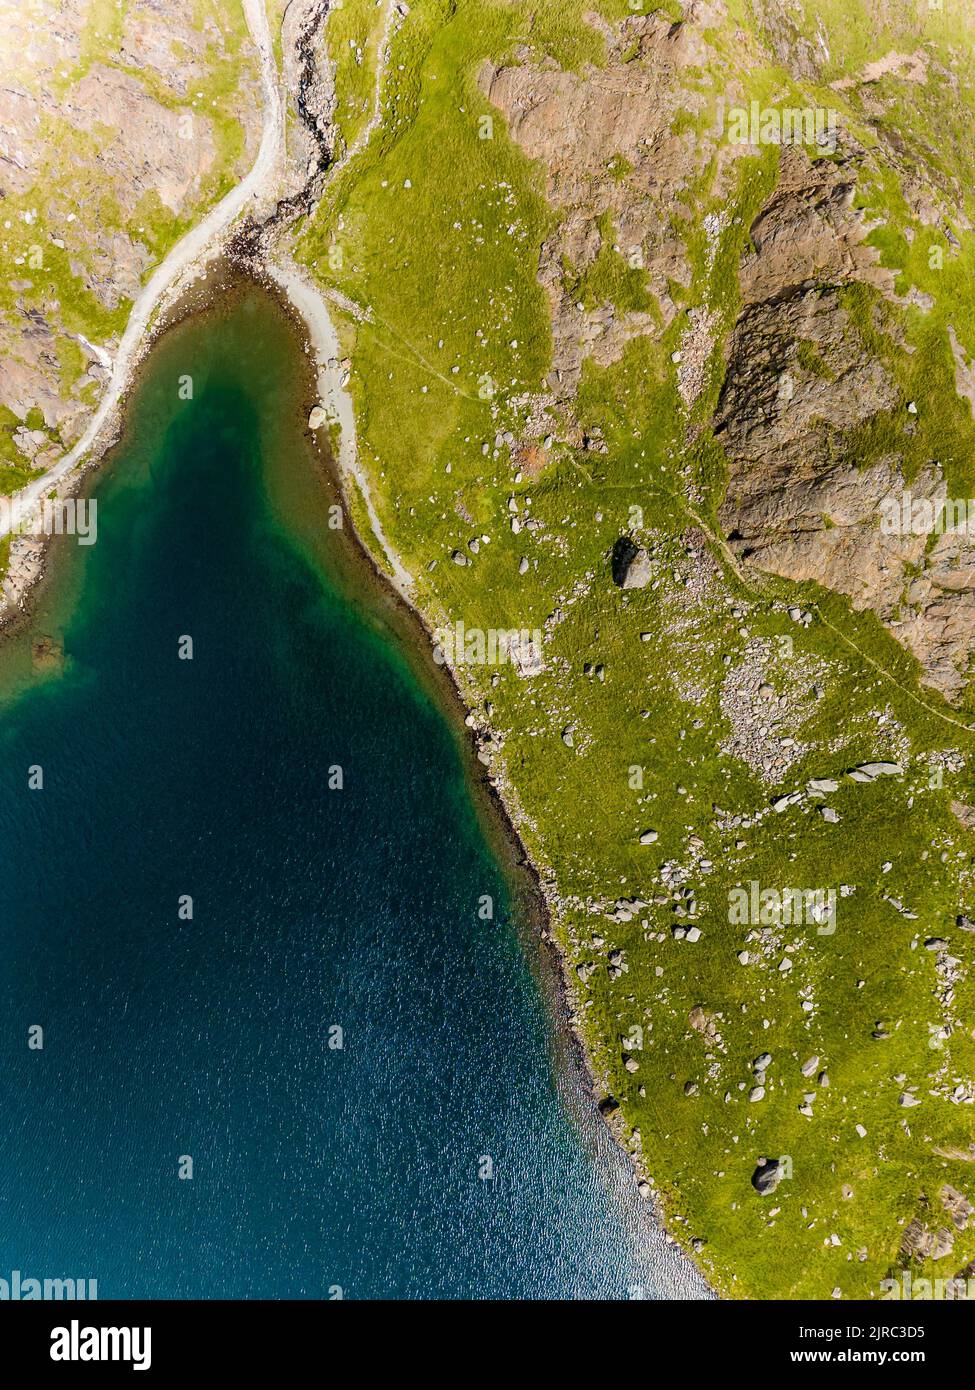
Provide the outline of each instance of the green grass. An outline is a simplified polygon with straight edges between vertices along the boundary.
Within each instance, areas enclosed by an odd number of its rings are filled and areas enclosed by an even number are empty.
[[[19,464],[3,462],[0,466],[0,494],[8,495],[22,488],[37,475],[37,471],[24,462]]]
[[[386,0],[378,4],[376,0],[344,0],[343,4],[331,10],[327,19],[326,34],[329,51],[335,61],[335,87],[337,98],[335,117],[343,147],[350,146],[371,115],[374,94],[376,65],[387,5]]]
[[[566,266],[565,285],[570,298],[583,304],[589,310],[609,303],[622,313],[656,311],[658,323],[662,321],[658,306],[646,283],[646,275],[638,256],[625,256],[615,242],[615,230],[612,216],[608,213],[599,218],[600,248],[592,264],[581,274],[575,274],[570,267]]]
[[[606,454],[575,447],[557,418],[541,476],[518,481],[499,433],[524,437],[524,394],[546,390],[552,351],[549,301],[538,281],[539,249],[559,223],[545,196],[544,170],[526,161],[475,84],[481,64],[525,53],[573,69],[606,61],[602,41],[577,4],[418,0],[394,39],[381,128],[305,224],[297,253],[318,278],[359,302],[370,321],[348,324],[360,445],[384,528],[416,578],[419,603],[432,625],[461,618],[470,627],[546,627],[545,672],[525,682],[508,667],[461,670],[468,704],[503,738],[502,771],[526,846],[561,903],[554,926],[570,963],[596,966],[576,1002],[598,1078],[619,1101],[680,1238],[704,1240],[699,1261],[719,1290],[749,1297],[878,1297],[909,1220],[946,1180],[971,1191],[971,1166],[936,1153],[970,1143],[970,1109],[925,1094],[939,1066],[962,1079],[975,1069],[970,974],[957,987],[958,1030],[941,1051],[928,1045],[938,1015],[934,958],[922,941],[941,933],[970,970],[973,950],[954,928],[955,914],[975,908],[971,837],[952,815],[951,800],[975,804],[975,775],[965,764],[933,781],[930,762],[958,749],[971,761],[973,737],[938,697],[920,688],[918,664],[875,619],[825,591],[755,576],[744,587],[697,525],[715,530],[728,467],[710,427],[724,372],[723,346],[740,309],[738,270],[753,219],[776,185],[776,152],[739,160],[723,187],[713,161],[669,212],[694,276],[680,303],[717,314],[718,340],[692,412],[679,399],[672,356],[688,323],[683,311],[665,331],[641,269],[622,253],[609,207],[591,209],[599,245],[586,266],[562,265],[566,289],[587,307],[652,314],[652,327],[606,368],[587,360],[574,409],[581,427],[605,440]],[[839,444],[861,463],[895,447],[913,468],[937,456],[960,487],[974,458],[971,417],[956,396],[944,336],[948,315],[972,350],[971,237],[935,282],[921,237],[908,241],[897,187],[865,177],[862,196],[886,209],[874,241],[887,264],[938,301],[931,314],[895,309],[861,286],[845,292],[851,332],[895,375],[903,405]],[[801,692],[787,733],[812,749],[773,787],[721,747],[731,732],[720,691],[752,639],[767,644],[766,680]],[[796,966],[787,978],[771,964],[738,965],[744,929],[728,923],[729,891],[754,879],[767,886],[849,886],[833,937],[794,928]],[[753,36],[744,48],[734,26],[754,27],[752,7],[733,0],[728,23],[714,38],[713,91],[746,60],[750,95],[796,90]],[[769,814],[773,797],[879,756],[906,760],[905,779],[842,787],[831,799],[842,820],[831,826],[809,804]],[[688,862],[692,834],[712,868],[692,873],[703,936],[695,945],[673,939],[674,901],[655,902],[663,862]],[[612,585],[608,555],[625,532],[654,549],[655,584],[626,594]],[[831,36],[849,64],[887,51],[864,10],[842,25],[836,0],[827,0]],[[792,1176],[762,1202],[748,1181],[760,1155],[791,1156]],[[650,905],[627,923],[610,922],[598,905],[637,895]],[[753,1058],[773,1053],[765,1101],[747,1101]],[[624,1070],[621,1043],[635,1024],[645,1029],[638,1073]],[[714,1017],[721,1042],[709,1047],[687,1020],[698,1004]],[[798,1066],[816,1052],[831,1077],[824,1089],[801,1078]],[[810,342],[796,345],[800,366],[826,379],[830,370]],[[462,569],[449,556],[483,533],[491,538]],[[704,216],[731,208],[716,244],[708,244]],[[625,949],[629,970],[614,981],[606,968],[609,949]],[[975,1257],[975,1232],[958,1236],[954,1268]],[[912,1111],[897,1106],[904,1085],[920,1085],[924,1103]],[[539,527],[512,532],[508,498]],[[749,828],[729,828],[714,807],[755,820]],[[808,628],[786,616],[793,603],[815,614]],[[817,1090],[813,1120],[798,1112],[805,1091]],[[884,891],[919,914],[910,922],[884,900]],[[620,164],[606,169],[607,189],[631,176]],[[483,115],[493,116],[493,138],[478,138]],[[639,833],[652,826],[659,841],[640,847]],[[603,5],[605,17],[624,17],[625,5]],[[355,104],[352,73],[339,97]],[[885,1019],[891,1038],[870,1036]],[[708,559],[687,556],[692,539]],[[366,20],[358,6],[342,22]]]

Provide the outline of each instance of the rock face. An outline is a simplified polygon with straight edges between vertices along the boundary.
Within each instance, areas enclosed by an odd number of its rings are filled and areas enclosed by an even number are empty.
[[[139,0],[106,9],[83,0],[44,0],[31,6],[7,5],[0,8],[0,203],[3,209],[3,251],[9,274],[0,290],[0,465],[46,467],[78,438],[107,380],[114,346],[125,325],[130,301],[172,244],[250,165],[259,141],[262,107],[256,62],[239,7],[214,8]]]
[[[741,309],[726,349],[727,373],[713,425],[728,457],[730,482],[718,519],[742,561],[785,578],[818,583],[847,596],[858,610],[871,609],[919,660],[927,682],[950,697],[960,695],[975,642],[975,547],[957,534],[884,533],[879,518],[906,498],[939,503],[947,493],[942,467],[935,458],[911,473],[896,446],[863,464],[855,433],[873,424],[879,430],[911,406],[850,302],[850,289],[883,297],[892,306],[928,312],[930,300],[914,292],[899,300],[893,275],[867,239],[874,226],[857,204],[858,182],[871,154],[844,128],[836,155],[821,160],[799,145],[782,147],[777,184],[750,228],[752,249],[740,263]],[[705,118],[711,99],[692,74],[720,66],[710,36],[722,4],[688,4],[681,24],[658,15],[631,17],[618,26],[603,26],[607,62],[575,72],[533,65],[531,51],[517,53],[517,65],[482,68],[480,88],[505,117],[512,137],[544,171],[547,197],[561,214],[540,252],[538,277],[551,303],[553,359],[545,405],[579,434],[574,405],[585,360],[603,367],[619,360],[633,338],[655,338],[683,314],[686,325],[673,358],[680,403],[690,412],[700,397],[724,326],[712,306],[693,302],[699,287],[681,225],[683,203],[709,163],[714,167],[714,196],[730,196],[745,147],[720,139]],[[796,80],[820,79],[824,55],[795,34],[778,4],[763,6],[771,46]],[[635,264],[643,272],[644,302],[588,292],[586,275],[598,264]],[[843,90],[859,84],[865,111],[879,119],[886,109],[870,93],[890,70],[913,82],[925,79],[927,59],[921,52],[850,78]],[[920,224],[939,220],[921,172],[906,158],[899,167],[902,190]],[[949,336],[958,393],[975,403],[975,345],[961,342],[952,326]],[[706,222],[707,256],[713,257],[726,220],[717,212]],[[694,123],[694,133],[678,133],[682,120]],[[725,96],[736,98],[733,78]]]
[[[693,140],[674,132],[683,117],[706,112],[709,98],[683,77],[715,58],[706,38],[712,14],[724,11],[720,4],[697,3],[687,8],[687,22],[676,24],[663,14],[629,16],[620,26],[602,26],[607,62],[575,72],[533,66],[529,51],[517,54],[518,65],[495,68],[486,64],[479,76],[480,89],[503,114],[511,135],[529,157],[544,165],[547,198],[564,213],[541,249],[538,277],[552,303],[553,363],[549,386],[560,401],[574,396],[586,357],[603,366],[619,359],[627,343],[672,322],[680,311],[678,287],[688,288],[694,279],[686,245],[672,218],[680,200],[714,155],[719,165],[718,185],[741,151],[726,146],[719,151],[705,129]],[[581,301],[576,283],[602,252],[615,247],[625,256],[637,251],[651,297],[644,306]],[[624,176],[607,177],[608,164]]]
[[[947,494],[941,463],[931,458],[917,474],[895,446],[864,464],[855,433],[873,425],[879,435],[889,420],[910,409],[888,364],[881,360],[850,290],[882,296],[889,305],[928,312],[932,301],[914,290],[900,300],[893,276],[867,239],[874,226],[857,204],[858,181],[873,155],[844,127],[835,156],[821,160],[799,145],[782,147],[778,182],[750,228],[752,249],[740,263],[741,309],[726,349],[727,373],[713,425],[728,457],[730,483],[718,517],[736,553],[746,563],[788,579],[813,581],[847,596],[858,610],[872,609],[921,663],[926,681],[951,698],[960,694],[975,643],[975,547],[957,534],[884,533],[879,518],[906,498],[939,503]],[[682,316],[685,326],[673,359],[680,402],[689,413],[700,397],[725,326],[712,306],[695,302],[700,285],[681,226],[684,204],[707,165],[714,167],[713,195],[730,198],[744,146],[722,140],[704,117],[712,99],[693,76],[722,66],[710,42],[713,29],[726,10],[716,2],[688,4],[681,24],[657,13],[603,26],[607,62],[575,72],[535,65],[527,48],[512,67],[484,65],[480,88],[505,117],[513,140],[544,170],[547,198],[562,214],[540,250],[538,278],[552,305],[553,359],[545,405],[562,419],[567,438],[579,433],[574,406],[585,360],[604,367],[619,360],[633,338],[655,338]],[[768,40],[795,80],[822,80],[823,53],[796,34],[781,5],[763,5]],[[865,113],[879,120],[887,111],[870,93],[888,73],[924,82],[928,58],[922,52],[893,56],[841,85],[858,88]],[[587,289],[589,271],[615,256],[617,266],[640,266],[645,302]],[[898,165],[902,191],[920,224],[933,225],[940,218],[915,159]],[[964,344],[951,326],[947,343],[958,392],[975,405],[975,344]],[[718,212],[706,220],[707,256],[713,258],[727,219]],[[895,136],[882,161],[898,157]],[[731,77],[724,95],[733,102],[737,86]],[[743,34],[739,64],[750,62]]]
[[[754,249],[739,269],[743,303],[733,334],[715,425],[729,460],[729,484],[719,518],[737,555],[756,567],[794,580],[811,580],[848,596],[857,610],[872,609],[921,661],[927,682],[951,697],[961,692],[968,658],[975,647],[975,550],[963,535],[949,532],[935,538],[880,525],[883,517],[903,514],[905,502],[944,502],[946,487],[941,467],[933,461],[906,484],[903,459],[896,449],[865,467],[849,442],[854,431],[909,409],[888,369],[872,352],[848,305],[850,286],[867,286],[893,298],[891,278],[863,239],[870,229],[853,203],[860,151],[851,148],[836,162],[814,161],[796,147],[784,153],[781,180],[751,229]]]

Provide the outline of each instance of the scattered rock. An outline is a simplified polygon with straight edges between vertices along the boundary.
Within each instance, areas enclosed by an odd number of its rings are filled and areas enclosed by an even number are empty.
[[[901,1255],[907,1259],[916,1258],[920,1260],[930,1259],[937,1260],[952,1252],[955,1237],[953,1232],[943,1227],[933,1232],[928,1231],[921,1219],[916,1217],[910,1222],[905,1231],[900,1250]]]
[[[957,1230],[962,1231],[966,1229],[975,1209],[966,1196],[950,1185],[945,1184],[941,1189],[939,1194],[942,1202]]]
[[[52,637],[44,635],[31,641],[31,658],[33,668],[38,671],[51,671],[61,669],[64,664],[64,654],[62,642]]]
[[[847,775],[855,782],[868,783],[885,776],[903,776],[903,768],[899,763],[891,762],[869,762],[849,770]]]

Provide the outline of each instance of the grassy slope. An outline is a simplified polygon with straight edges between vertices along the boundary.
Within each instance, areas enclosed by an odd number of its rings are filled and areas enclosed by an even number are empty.
[[[917,943],[942,933],[967,963],[973,950],[952,928],[955,912],[975,905],[969,838],[949,811],[948,799],[975,800],[967,770],[929,787],[929,758],[958,747],[969,755],[973,738],[910,697],[917,689],[915,665],[869,615],[856,617],[839,600],[773,583],[748,593],[728,571],[712,597],[694,597],[694,564],[685,552],[689,482],[704,492],[699,514],[713,516],[723,477],[721,453],[706,434],[687,452],[670,359],[682,322],[658,340],[639,339],[607,370],[588,364],[579,401],[583,423],[602,427],[610,451],[601,457],[557,445],[541,480],[514,485],[506,450],[494,450],[496,431],[519,425],[512,397],[541,388],[551,357],[547,302],[536,281],[539,245],[556,215],[543,198],[543,175],[521,156],[473,84],[480,60],[510,55],[521,42],[569,67],[600,60],[601,43],[576,4],[499,4],[486,0],[418,0],[395,42],[382,129],[308,225],[298,250],[317,275],[372,309],[373,323],[354,328],[353,377],[363,453],[388,531],[415,574],[426,612],[483,627],[541,626],[557,607],[565,615],[546,643],[546,673],[526,683],[506,668],[475,672],[468,697],[505,739],[502,767],[529,848],[565,904],[557,926],[571,960],[602,962],[578,1000],[591,1049],[685,1238],[703,1237],[702,1264],[720,1289],[749,1296],[879,1296],[879,1281],[895,1263],[903,1225],[946,1179],[965,1189],[972,1167],[933,1153],[971,1142],[971,1110],[925,1096],[930,1074],[972,1075],[975,1047],[966,1029],[932,1050],[934,958]],[[826,663],[825,696],[793,736],[818,746],[790,772],[781,791],[896,749],[879,716],[905,729],[912,754],[906,780],[838,792],[839,826],[797,807],[746,830],[721,830],[711,806],[751,813],[776,794],[722,751],[721,681],[754,637],[771,644],[770,681],[783,686]],[[769,885],[853,885],[833,937],[786,930],[797,964],[787,979],[771,964],[739,966],[744,929],[727,924],[728,889],[752,878]],[[706,182],[689,199],[688,251],[698,271],[688,304],[707,302],[730,328],[747,225],[774,182],[774,158],[741,161],[738,225],[727,228],[713,271],[704,268],[700,222],[712,204]],[[693,874],[703,938],[694,946],[671,938],[672,905],[660,904],[619,925],[583,908],[587,897],[654,896],[660,863],[686,859],[692,832],[714,867]],[[636,506],[644,508],[643,538],[655,541],[658,584],[624,595],[609,583],[607,554]],[[748,1185],[758,1156],[790,1155],[794,1176],[762,1203]],[[919,367],[903,388],[921,402],[937,400],[945,428],[964,430],[943,375],[926,385]],[[633,302],[634,284],[605,256],[580,293]],[[889,674],[879,672],[823,621],[798,628],[783,611],[791,602],[810,603]],[[772,1052],[766,1100],[747,1102],[753,1058]],[[623,1070],[620,1044],[636,1023],[646,1031],[637,1074]],[[698,1003],[714,1015],[721,1041],[710,1047],[687,1023]],[[449,563],[450,551],[483,532],[492,538],[465,569]],[[512,494],[543,529],[512,535],[506,501]],[[972,1232],[930,1273],[950,1274],[975,1255]],[[818,1052],[832,1083],[822,1090],[799,1075],[799,1064]],[[605,967],[608,948],[625,948],[629,972],[612,982]],[[721,379],[717,361],[696,415],[708,419]],[[896,1105],[904,1084],[920,1085],[923,1107],[907,1112]],[[955,1000],[959,1015],[971,1020],[974,990],[966,978]],[[763,96],[782,75],[756,69],[751,90]],[[919,913],[911,923],[883,900],[881,887]],[[876,56],[878,39],[850,26],[865,55]],[[819,1091],[811,1120],[797,1110],[808,1089]],[[494,116],[494,139],[478,139],[479,115]],[[651,824],[660,834],[654,847],[639,847],[637,834]],[[604,682],[583,674],[584,662],[604,664]],[[889,1041],[871,1039],[878,1019],[888,1022]],[[342,245],[342,269],[330,268],[329,248]],[[560,738],[566,724],[577,728],[571,750]],[[610,18],[628,12],[612,2],[598,7]],[[632,767],[643,769],[643,790],[632,788]]]
[[[338,101],[335,116],[341,142],[337,156],[352,143],[371,115],[374,97],[375,69],[386,7],[385,0],[346,0],[343,4],[331,12],[328,19],[328,36],[329,52],[336,66],[335,84]]]

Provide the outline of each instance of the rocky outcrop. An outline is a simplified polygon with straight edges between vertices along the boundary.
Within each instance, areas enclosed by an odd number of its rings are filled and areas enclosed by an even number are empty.
[[[569,399],[576,391],[586,357],[603,366],[616,361],[631,338],[658,332],[681,311],[673,296],[674,286],[690,287],[693,277],[686,247],[672,220],[683,215],[680,200],[716,155],[718,161],[717,188],[722,187],[725,168],[740,152],[726,146],[718,152],[709,132],[679,131],[686,118],[706,113],[710,99],[684,78],[713,57],[707,38],[708,24],[724,8],[719,4],[691,4],[681,24],[662,14],[630,17],[617,27],[605,26],[606,63],[577,72],[533,65],[526,51],[517,66],[485,66],[478,77],[482,91],[503,114],[512,137],[543,169],[548,200],[564,214],[540,250],[539,277],[552,305],[553,362],[549,385],[559,399]],[[586,306],[573,294],[573,278],[585,274],[602,250],[611,250],[644,271],[653,309],[624,308],[607,302]],[[611,223],[614,233],[607,245],[604,231]]]
[[[865,284],[893,298],[893,283],[864,239],[868,227],[854,205],[856,151],[837,163],[813,162],[799,149],[784,155],[782,178],[752,229],[753,250],[743,261],[740,274],[743,303],[730,343],[728,365],[714,426],[729,460],[729,482],[719,518],[735,553],[755,567],[790,579],[815,582],[848,596],[857,610],[872,609],[920,660],[927,682],[951,697],[960,693],[975,640],[975,551],[964,534],[947,530],[933,539],[922,529],[881,524],[916,501],[941,503],[947,494],[941,467],[935,461],[907,483],[902,456],[896,451],[864,466],[851,444],[854,432],[870,422],[911,410],[884,364],[872,355],[845,302],[845,289]]]
[[[836,158],[815,159],[801,146],[783,147],[776,187],[750,229],[751,248],[740,263],[741,309],[727,348],[727,372],[714,425],[729,461],[729,484],[719,518],[735,553],[751,566],[791,579],[817,583],[848,596],[856,609],[872,609],[921,663],[926,681],[950,697],[961,693],[975,642],[975,558],[964,536],[882,530],[881,515],[910,498],[939,502],[947,492],[937,460],[911,478],[897,449],[864,465],[853,445],[858,430],[909,409],[888,367],[870,349],[846,297],[855,286],[900,306],[893,277],[867,239],[872,226],[856,202],[857,181],[869,153],[845,130]],[[484,66],[479,85],[506,119],[511,135],[544,172],[547,197],[563,214],[540,250],[539,277],[551,303],[553,351],[547,406],[560,419],[564,438],[573,443],[575,398],[586,358],[603,367],[617,361],[633,337],[658,336],[683,312],[677,288],[698,289],[681,228],[682,199],[713,160],[715,194],[728,191],[742,147],[721,141],[702,118],[714,96],[694,83],[693,72],[714,65],[707,25],[720,8],[697,5],[677,25],[662,15],[637,16],[605,29],[606,63],[577,72],[532,63],[527,49],[513,66]],[[691,307],[674,361],[679,395],[687,411],[698,401],[723,324],[711,307]],[[649,298],[648,307],[592,301],[580,293],[587,271],[609,252],[642,269]],[[770,40],[797,80],[819,77],[824,55],[795,36],[778,6],[766,6]],[[938,220],[930,189],[917,171],[904,173],[904,194],[923,222]],[[898,58],[858,77],[851,86],[859,101],[889,72],[912,81],[918,64]],[[959,390],[975,401],[970,360],[952,335]],[[712,256],[722,229],[716,213],[704,226]],[[903,151],[891,149],[891,158],[909,165]]]
[[[939,502],[947,489],[937,460],[911,477],[897,448],[864,464],[855,446],[856,431],[909,409],[888,366],[875,355],[847,300],[851,286],[901,307],[931,308],[917,293],[898,298],[893,275],[867,239],[873,225],[857,205],[857,184],[871,153],[844,127],[835,157],[818,160],[803,146],[783,146],[776,186],[750,229],[751,248],[740,263],[741,309],[727,348],[727,373],[714,425],[729,461],[729,485],[719,518],[735,553],[751,566],[794,580],[810,580],[846,595],[857,609],[872,609],[920,660],[926,681],[951,697],[961,693],[975,642],[975,559],[964,536],[881,530],[881,512],[910,498]],[[683,313],[683,290],[692,296],[674,361],[678,393],[688,413],[700,398],[724,325],[712,305],[693,303],[701,288],[682,227],[687,197],[708,166],[714,168],[712,191],[719,199],[731,190],[739,156],[752,150],[721,139],[705,118],[718,92],[694,77],[719,66],[708,35],[723,6],[688,5],[682,24],[656,13],[604,27],[606,62],[577,72],[535,63],[526,48],[511,65],[483,67],[479,79],[483,92],[505,117],[511,136],[543,172],[547,197],[562,215],[540,250],[538,277],[550,300],[554,352],[546,402],[568,443],[576,443],[574,403],[586,359],[604,367],[618,360],[633,337],[658,336]],[[796,81],[821,80],[828,54],[799,35],[780,5],[764,3],[765,37]],[[617,303],[585,293],[587,272],[609,254],[643,271],[647,304]],[[894,53],[844,83],[843,96],[866,110],[885,77],[920,83],[928,70],[924,56]],[[899,173],[905,198],[923,225],[941,219],[931,185],[886,124],[878,136]],[[975,403],[971,361],[952,332],[958,390]],[[716,212],[703,225],[711,264],[725,224]],[[732,74],[723,92],[731,100],[737,91]]]

